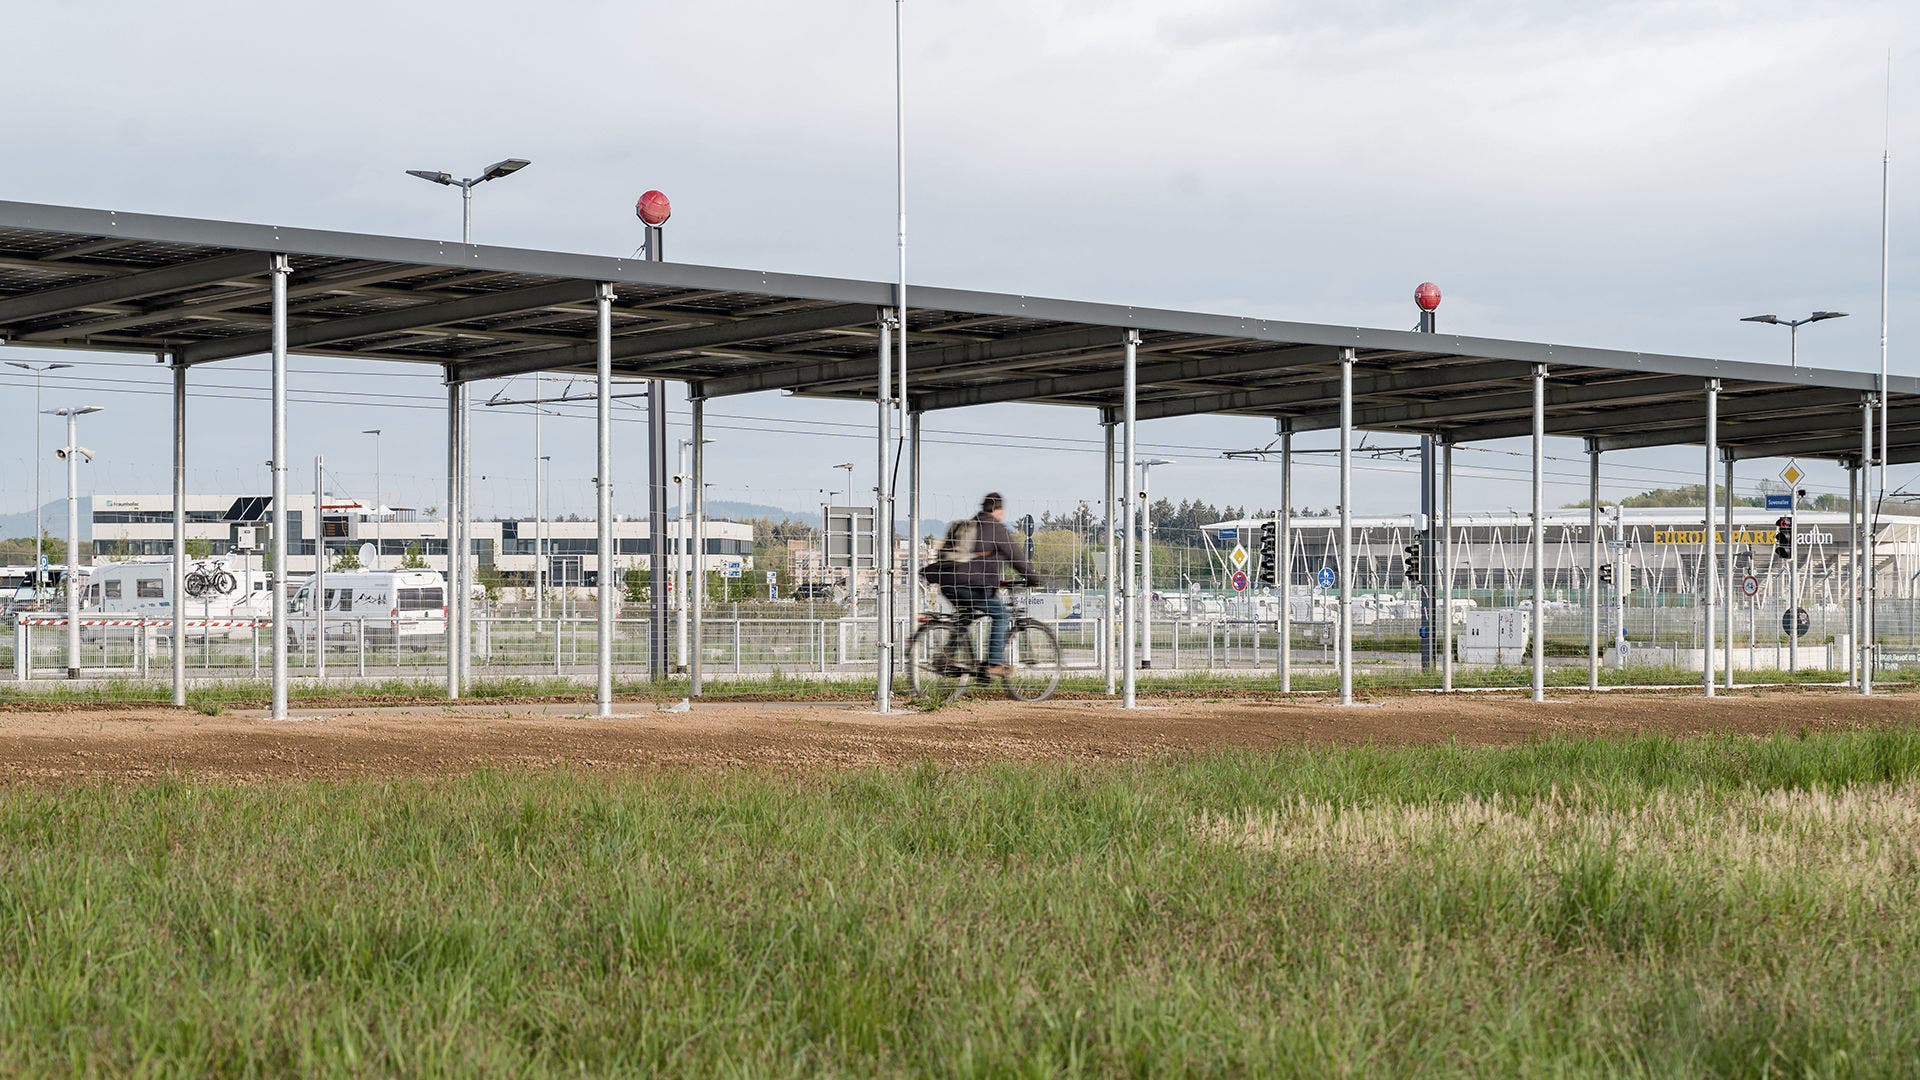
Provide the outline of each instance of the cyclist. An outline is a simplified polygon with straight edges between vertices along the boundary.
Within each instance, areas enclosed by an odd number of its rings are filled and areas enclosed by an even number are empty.
[[[1006,663],[1006,648],[1013,616],[1000,590],[1005,566],[1011,565],[1029,586],[1038,587],[1042,584],[1004,524],[1005,504],[999,492],[990,492],[982,499],[981,510],[974,516],[951,524],[937,554],[922,573],[963,616],[990,618],[990,635],[985,664],[988,677],[1004,677],[1012,672]]]

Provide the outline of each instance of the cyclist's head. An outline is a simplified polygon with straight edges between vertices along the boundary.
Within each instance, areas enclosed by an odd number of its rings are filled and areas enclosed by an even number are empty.
[[[1004,515],[1004,501],[999,492],[989,492],[983,498],[981,508],[982,512],[992,515],[997,519]]]

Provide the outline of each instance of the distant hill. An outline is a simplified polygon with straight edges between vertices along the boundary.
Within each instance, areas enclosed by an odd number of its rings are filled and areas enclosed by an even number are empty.
[[[0,516],[0,539],[33,536],[34,512],[29,510]],[[66,505],[63,498],[43,503],[41,525],[47,533],[64,538]],[[79,500],[79,529],[81,542],[86,543],[91,541],[91,501],[89,496],[81,496]]]

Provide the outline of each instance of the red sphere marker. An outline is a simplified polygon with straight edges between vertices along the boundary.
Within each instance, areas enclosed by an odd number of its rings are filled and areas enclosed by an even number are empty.
[[[671,211],[670,201],[664,193],[657,190],[649,190],[640,196],[635,206],[636,216],[648,226],[660,226],[670,217]]]
[[[1441,292],[1438,286],[1431,282],[1423,282],[1415,289],[1414,296],[1417,305],[1421,310],[1430,312],[1436,310],[1441,301]]]

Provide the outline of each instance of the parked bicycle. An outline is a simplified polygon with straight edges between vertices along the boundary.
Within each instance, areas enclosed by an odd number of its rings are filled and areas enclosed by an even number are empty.
[[[984,625],[976,632],[976,624],[985,620],[985,614],[942,611],[925,614],[908,644],[908,693],[915,700],[931,706],[957,700],[971,683],[990,681],[984,656]],[[1045,623],[1023,614],[1015,616],[1008,638],[1006,662],[1008,673],[1000,677],[1005,693],[1012,699],[1033,702],[1046,700],[1057,686],[1061,673],[1061,657],[1056,631]]]

